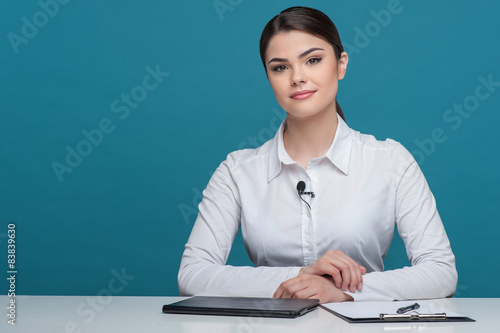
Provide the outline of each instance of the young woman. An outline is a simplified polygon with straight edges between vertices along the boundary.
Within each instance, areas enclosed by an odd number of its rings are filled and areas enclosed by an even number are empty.
[[[209,294],[253,295],[289,298],[318,298],[322,303],[352,300],[399,300],[446,297],[454,294],[457,281],[455,260],[432,194],[416,161],[402,145],[392,140],[378,141],[372,136],[362,134],[348,127],[336,98],[339,82],[345,75],[348,61],[335,26],[327,16],[318,10],[304,7],[292,7],[275,16],[264,28],[260,42],[261,58],[278,103],[288,113],[275,137],[259,148],[232,152],[216,170],[207,187],[199,207],[199,214],[183,254],[178,280],[181,295]],[[385,272],[383,262],[392,240],[395,224],[404,242],[412,266]],[[239,226],[248,254],[256,267],[234,267],[225,264]]]

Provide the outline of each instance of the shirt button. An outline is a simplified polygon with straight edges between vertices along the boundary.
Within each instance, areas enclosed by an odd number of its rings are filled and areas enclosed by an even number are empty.
[[[316,183],[316,178],[311,178],[311,183],[314,183],[312,184]]]
[[[309,245],[306,247],[307,251],[312,252],[313,248],[311,245]]]
[[[307,217],[311,217],[311,215],[309,211],[307,211],[306,215],[307,213]]]

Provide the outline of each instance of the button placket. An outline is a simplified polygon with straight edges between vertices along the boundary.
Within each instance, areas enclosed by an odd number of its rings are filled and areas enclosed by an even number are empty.
[[[305,200],[310,204],[310,209],[304,202],[302,208],[305,213],[302,217],[303,227],[303,237],[302,241],[303,247],[304,264],[308,265],[315,261],[317,257],[315,250],[315,237],[313,215],[314,206],[313,205],[314,199],[310,196],[306,196]],[[303,180],[306,184],[306,192],[315,192],[315,187],[316,179],[314,176],[314,172],[311,172],[311,169],[314,169],[314,163],[310,163],[308,170],[304,170],[304,178]]]
[[[310,201],[307,195],[303,195],[301,200],[300,200],[302,212],[302,224],[301,228],[302,232],[302,247],[303,259],[304,265],[309,265],[315,260],[311,260],[311,253],[313,249],[311,242],[311,225],[312,227],[311,218],[311,214],[310,209],[307,204],[302,200],[306,200],[310,206]],[[306,184],[306,188],[310,188],[310,178],[306,170],[299,168],[299,181],[304,181]]]

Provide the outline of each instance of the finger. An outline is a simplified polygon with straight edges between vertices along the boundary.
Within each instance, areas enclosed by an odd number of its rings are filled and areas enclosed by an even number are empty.
[[[358,265],[354,263],[354,265],[350,266],[351,272],[351,280],[349,286],[349,291],[351,292],[355,292],[357,287],[362,281],[362,275]]]
[[[332,275],[336,283],[337,288],[342,289],[340,290],[346,291],[351,282],[353,272],[351,270],[350,263],[345,261],[342,259],[337,258],[331,261],[331,265],[337,269],[340,273],[340,277],[336,278]]]
[[[308,299],[310,298],[315,294],[309,286],[305,286],[307,287],[303,289],[296,292],[291,298],[302,299]]]
[[[340,289],[342,282],[342,276],[340,271],[341,270],[337,269],[335,262],[339,260],[335,258],[326,258],[326,254],[324,256],[317,260],[312,264],[308,266],[303,270],[304,274],[311,274],[319,276],[328,275],[334,279],[336,287]]]
[[[350,266],[351,272],[351,279],[349,283],[348,289],[350,292],[354,292],[360,280],[359,278],[361,275],[357,266],[354,267]]]
[[[306,288],[307,287],[307,283],[306,283],[304,278],[300,277],[296,277],[286,281],[281,284],[280,288],[282,288],[282,291],[278,298],[293,298],[294,295],[299,291]]]
[[[351,258],[340,251],[335,252],[342,264],[338,263],[334,263],[334,265],[343,265],[337,268],[341,268],[342,279],[343,283],[340,289],[346,291],[348,287],[350,292],[355,292],[356,289],[360,282],[362,282],[362,273],[359,265]]]
[[[298,295],[300,295],[304,293],[304,290],[309,286],[306,284],[295,284],[294,286],[288,289],[286,289],[280,298],[302,298],[297,296]]]
[[[363,280],[362,280],[363,278],[361,277],[361,281],[359,282],[357,286],[357,290],[361,291],[362,289],[363,284]],[[364,275],[366,272],[367,271],[365,267],[363,266],[359,266],[361,274]]]
[[[327,289],[330,288],[337,289],[333,285],[331,278],[327,278],[320,276],[315,275],[311,275],[303,281],[305,284],[304,288],[296,292],[293,296],[293,298],[305,299],[309,299],[314,298],[319,299],[319,293],[327,293]]]
[[[354,264],[353,268],[355,273],[355,277],[351,280],[350,288],[350,292],[355,292],[357,288],[362,281],[363,280],[362,275],[362,273],[359,265],[354,262]]]
[[[318,259],[311,264],[305,267],[302,271],[304,273],[314,274],[319,276],[327,274],[331,276],[332,270],[331,272],[332,261],[337,260],[338,258],[338,254],[336,254],[336,251],[329,250]],[[343,252],[337,251],[341,254]]]
[[[327,275],[331,276],[334,282],[335,286],[339,289],[341,288],[342,282],[342,277],[341,273],[338,269],[333,266],[332,265],[326,274]]]
[[[349,266],[348,266],[341,271],[342,277],[342,284],[340,289],[343,291],[346,291],[350,285],[353,275],[351,271]]]
[[[339,250],[330,250],[312,264],[301,269],[300,275],[305,273],[319,275],[330,275],[334,279],[336,287],[344,291],[348,288],[353,293],[358,286],[361,281],[362,283],[362,276],[366,271],[365,267],[360,266],[352,259],[341,251]]]
[[[303,274],[305,273],[319,275],[319,276],[327,274],[330,275],[331,273],[331,266],[335,266],[335,262],[341,261],[346,262],[350,260],[353,261],[349,257],[339,250],[334,251],[329,249],[325,254],[308,266],[304,267],[300,270],[299,274]]]
[[[279,298],[291,298],[291,296],[289,290],[290,286],[292,285],[293,281],[292,282],[291,279],[282,283],[280,287],[281,288],[279,296]]]
[[[340,289],[343,291],[347,291],[348,288],[352,293],[359,282],[359,278],[361,275],[358,270],[358,266],[353,260],[346,256],[341,261],[342,263],[337,265],[341,265],[340,270],[341,268],[342,280],[342,285]]]
[[[282,295],[284,290],[283,284],[280,284],[280,285],[274,293],[273,296],[273,298],[281,298]]]
[[[294,282],[295,281],[293,280],[297,278],[292,278],[283,282],[282,282],[273,295],[274,298],[285,298],[283,296],[291,284],[292,286]]]
[[[311,299],[318,299],[321,304],[334,301],[338,301],[338,296],[344,294],[340,290],[333,285],[333,281],[329,278],[325,277],[318,277],[315,284],[310,286],[311,287],[307,290],[308,298]]]

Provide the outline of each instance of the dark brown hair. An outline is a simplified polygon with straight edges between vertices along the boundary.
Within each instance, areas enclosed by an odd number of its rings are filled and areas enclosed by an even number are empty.
[[[260,52],[262,63],[266,69],[265,59],[265,55],[270,39],[275,35],[281,32],[288,32],[294,30],[304,31],[324,40],[332,46],[338,61],[342,52],[344,51],[337,28],[327,15],[320,11],[309,7],[292,7],[283,11],[268,22],[264,28],[260,40]],[[345,121],[344,113],[336,100],[336,109],[341,118]]]

